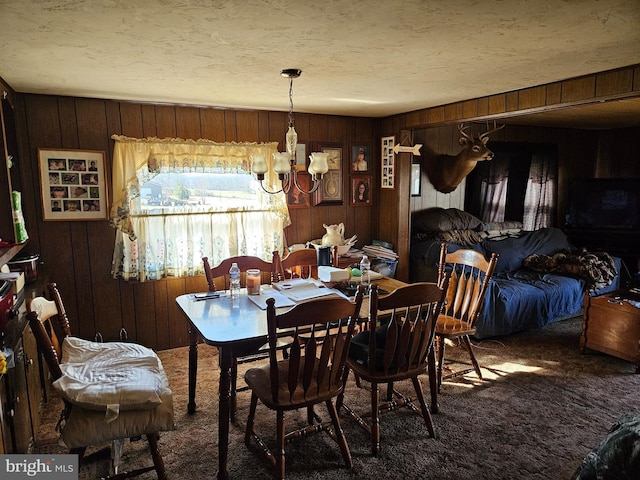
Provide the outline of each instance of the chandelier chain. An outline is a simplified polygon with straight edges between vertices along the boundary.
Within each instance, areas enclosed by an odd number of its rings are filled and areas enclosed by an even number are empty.
[[[293,77],[290,77],[289,80],[290,83],[289,88],[289,126],[294,126],[293,117]]]

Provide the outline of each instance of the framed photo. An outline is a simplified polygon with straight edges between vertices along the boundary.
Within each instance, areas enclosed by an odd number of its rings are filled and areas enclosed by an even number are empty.
[[[310,208],[309,195],[301,192],[296,186],[295,184],[292,184],[288,193],[287,194],[287,203],[289,208]],[[310,191],[311,177],[308,173],[298,172],[297,175],[297,181],[301,188],[306,191]]]
[[[395,141],[395,136],[382,137],[381,162],[381,188],[393,189],[395,186],[395,160],[393,148]]]
[[[421,196],[421,164],[415,162],[411,164],[411,196]]]
[[[369,172],[370,154],[370,150],[369,146],[359,145],[361,146],[352,146],[351,169],[352,172]]]
[[[342,170],[336,170],[330,169],[323,177],[321,184],[314,193],[314,205],[328,205],[332,204],[334,205],[343,203],[343,189]]]
[[[38,149],[42,204],[44,221],[75,221],[107,220],[108,216],[108,192],[106,188],[105,155],[104,151],[48,149]]]
[[[351,177],[351,206],[372,206],[372,196],[373,192],[372,187],[372,177],[369,175],[363,175],[359,176],[355,176]]]

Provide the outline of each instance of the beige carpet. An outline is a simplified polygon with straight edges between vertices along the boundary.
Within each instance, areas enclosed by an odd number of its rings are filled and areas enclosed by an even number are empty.
[[[557,323],[542,329],[479,343],[475,348],[486,380],[480,382],[471,374],[443,385],[440,401],[440,413],[434,416],[438,439],[431,439],[418,416],[406,409],[384,415],[381,420],[382,450],[380,457],[371,457],[367,434],[343,413],[341,418],[354,461],[353,471],[346,470],[337,447],[328,437],[321,435],[291,445],[287,451],[287,478],[294,479],[394,479],[569,479],[588,451],[600,441],[621,413],[640,413],[640,378],[630,363],[597,353],[581,355],[578,350],[580,322],[578,318]],[[197,396],[198,410],[194,416],[186,414],[188,360],[186,347],[160,353],[174,393],[177,430],[161,434],[160,444],[170,478],[214,479],[217,469],[217,402],[218,369],[215,349],[201,345]],[[269,471],[256,455],[244,446],[242,427],[231,426],[229,469],[231,479],[269,478]],[[47,420],[40,428],[36,451],[55,451],[54,423],[60,413],[56,399],[49,401]],[[93,460],[81,469],[80,479],[98,478],[106,473],[109,453],[94,451]],[[149,461],[145,441],[125,444],[124,468]],[[369,395],[350,381],[345,400],[356,409],[365,408]],[[262,407],[257,420],[267,429],[274,430],[275,416]],[[247,417],[249,393],[239,393],[239,417],[243,423]],[[466,360],[466,352],[449,347],[450,357]],[[305,420],[292,413],[288,418],[292,422]],[[155,478],[153,472],[137,478]],[[425,377],[423,384],[428,395],[428,383]]]

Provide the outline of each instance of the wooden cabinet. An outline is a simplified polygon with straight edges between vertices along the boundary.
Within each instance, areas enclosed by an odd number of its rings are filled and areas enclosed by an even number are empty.
[[[640,373],[640,310],[628,301],[636,302],[640,301],[640,294],[624,289],[593,297],[585,295],[584,306],[583,324],[580,342],[581,353],[585,353],[589,349],[598,351],[635,363],[635,373]]]
[[[12,349],[14,353],[14,366],[8,369],[7,373],[0,378],[0,416],[2,432],[2,445],[0,449],[7,453],[31,453],[36,433],[40,421],[43,392],[40,371],[39,355],[34,337],[26,321],[26,308],[23,301],[18,309],[18,316],[10,321],[5,333],[4,339],[5,345]]]

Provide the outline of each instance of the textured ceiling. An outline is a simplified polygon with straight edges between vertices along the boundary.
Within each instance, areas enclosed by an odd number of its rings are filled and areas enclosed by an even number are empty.
[[[294,82],[294,109],[301,112],[380,117],[508,91],[640,63],[640,0],[405,0],[397,1],[333,0],[226,0],[0,0],[0,76],[18,92],[255,109],[287,110],[288,81],[279,75],[281,68],[302,68],[302,76]]]

